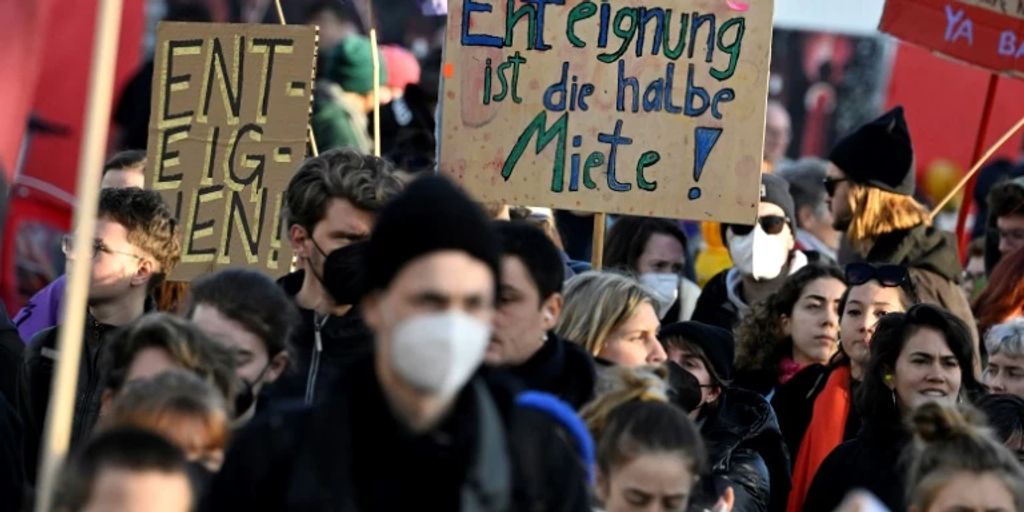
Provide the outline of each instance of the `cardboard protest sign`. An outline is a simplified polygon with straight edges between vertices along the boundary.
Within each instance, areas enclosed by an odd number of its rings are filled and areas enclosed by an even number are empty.
[[[996,72],[1020,76],[1024,75],[1024,0],[887,0],[884,13],[880,23],[880,29],[908,42],[926,47],[940,53]]]
[[[681,0],[536,1],[450,0],[445,59],[440,170],[455,177],[480,200],[601,212],[750,223],[756,218],[770,55],[773,1]]]
[[[182,227],[182,259],[170,278],[184,281],[224,266],[246,266],[275,275],[287,271],[291,256],[288,243],[282,243],[280,222],[284,188],[304,157],[317,44],[316,28],[307,26],[177,23],[164,23],[158,26],[146,179],[147,187],[160,192],[175,211]]]

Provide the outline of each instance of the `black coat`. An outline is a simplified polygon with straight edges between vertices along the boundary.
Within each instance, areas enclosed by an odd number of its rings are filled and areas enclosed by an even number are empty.
[[[900,456],[912,438],[900,425],[898,421],[867,420],[860,434],[855,438],[840,445],[826,457],[813,480],[804,504],[804,511],[833,511],[851,490],[860,488],[871,492],[891,510],[905,510],[906,467]]]
[[[555,395],[578,410],[593,398],[596,375],[595,363],[591,355],[579,345],[560,338],[549,332],[548,339],[541,348],[523,364],[507,369],[510,374],[521,380],[526,389],[543,391]]]
[[[772,405],[777,414],[781,430],[791,457],[795,461],[804,436],[812,419],[815,403],[832,373],[834,366],[812,365],[800,371],[776,393],[772,400]],[[856,437],[861,427],[861,419],[852,403],[845,427],[844,441]],[[851,390],[851,397],[855,394]]]
[[[260,403],[265,403],[264,398],[278,402],[296,399],[301,400],[305,397],[307,386],[313,385],[315,400],[321,400],[332,389],[333,381],[340,377],[341,370],[353,361],[370,353],[373,347],[373,336],[364,322],[359,307],[353,306],[344,316],[328,316],[319,327],[322,351],[317,352],[315,344],[317,325],[316,316],[312,310],[299,308],[301,323],[293,330],[290,341],[293,359],[288,371],[278,381],[271,385]],[[301,287],[304,274],[301,270],[278,279],[278,283],[288,295],[294,297]],[[317,360],[317,368],[311,373],[313,362]]]
[[[16,326],[12,323],[2,302],[0,302],[0,395],[7,399],[9,404],[16,402],[17,378],[25,346],[19,335]]]
[[[459,510],[459,504],[477,504],[476,510],[589,511],[589,500],[583,468],[566,440],[545,414],[516,406],[506,395],[491,390],[479,376],[472,379],[461,392],[453,408],[432,432],[419,435],[410,433],[394,418],[377,380],[372,359],[359,360],[336,382],[337,390],[321,405],[287,411],[275,410],[251,423],[236,438],[200,509],[206,510],[366,511],[385,510]]]
[[[703,288],[701,294],[698,298],[691,320],[723,328],[731,332],[740,321],[740,309],[728,298],[727,275],[730,269],[726,269],[718,273],[707,282]]]
[[[733,510],[739,512],[784,511],[791,483],[788,457],[774,412],[768,402],[759,395],[742,389],[726,389],[719,398],[715,406],[707,411],[701,419],[700,430],[707,447],[711,478],[704,478],[691,504],[691,510],[711,509],[727,485],[733,487],[736,499]]]
[[[20,510],[25,494],[25,485],[26,481],[22,453],[22,430],[20,422],[12,406],[4,397],[0,394],[0,509],[14,511]]]

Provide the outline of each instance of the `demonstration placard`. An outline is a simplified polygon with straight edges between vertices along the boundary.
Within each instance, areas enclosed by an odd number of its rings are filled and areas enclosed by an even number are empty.
[[[182,227],[182,259],[170,278],[185,281],[223,266],[247,266],[275,275],[287,271],[291,256],[289,243],[282,243],[280,222],[284,188],[304,157],[317,45],[316,27],[240,24],[163,23],[158,26],[146,179],[147,187],[160,192],[176,213]]]
[[[945,55],[985,68],[994,72],[1022,76],[1024,72],[1024,0],[887,0],[884,13],[879,28],[905,41],[923,46]]]
[[[602,0],[564,1],[450,0],[446,49],[442,71],[444,77],[440,170],[455,177],[480,200],[601,212],[750,223],[756,218],[771,43],[773,0]]]

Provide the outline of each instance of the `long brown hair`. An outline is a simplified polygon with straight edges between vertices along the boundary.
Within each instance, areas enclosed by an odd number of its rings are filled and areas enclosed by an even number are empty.
[[[984,335],[991,327],[1020,312],[1024,305],[1024,249],[1019,249],[1013,253],[1003,257],[995,267],[985,288],[975,300],[972,306],[973,311],[977,319],[980,333]]]
[[[848,196],[850,211],[855,213],[847,230],[847,236],[854,248],[864,254],[869,250],[875,239],[884,234],[899,230],[912,228],[924,224],[930,224],[929,211],[912,197],[885,191],[878,188],[860,184],[852,184]]]

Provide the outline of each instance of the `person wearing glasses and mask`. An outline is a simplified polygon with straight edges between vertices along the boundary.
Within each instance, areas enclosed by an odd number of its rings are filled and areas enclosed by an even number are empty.
[[[825,184],[830,200],[835,230],[844,231],[854,255],[842,264],[855,261],[906,266],[920,301],[947,309],[969,326],[976,324],[966,297],[958,286],[963,272],[954,235],[931,226],[929,210],[913,198],[915,189],[914,152],[909,130],[902,107],[897,107],[878,118],[862,126],[838,142],[830,153]],[[975,353],[979,354],[979,337],[975,328],[971,330]],[[975,374],[980,374],[980,358],[975,357]]]
[[[764,174],[761,180],[761,192],[757,219],[753,226],[738,224],[722,224],[722,238],[726,243],[734,266],[719,273],[706,284],[697,302],[691,320],[731,330],[745,317],[750,314],[752,305],[776,293],[788,277],[819,257],[818,253],[807,253],[796,249],[794,222],[795,215],[793,199],[787,181],[777,176]]]
[[[87,302],[88,306],[79,372],[76,412],[72,429],[71,443],[72,448],[85,440],[99,413],[103,388],[100,355],[115,330],[132,323],[155,308],[149,293],[174,267],[180,259],[181,246],[178,226],[171,211],[156,192],[134,188],[110,188],[100,191],[95,238],[91,248],[92,258]],[[60,325],[38,332],[27,348],[19,373],[17,404],[24,425],[26,469],[30,478],[36,476],[35,463],[51,394],[51,382],[59,354],[57,344]],[[63,246],[66,254],[71,257],[73,237],[65,237]]]
[[[796,391],[789,394],[785,404],[776,402],[780,410],[787,412],[779,418],[789,450],[793,457],[793,487],[790,493],[787,510],[797,512],[803,509],[803,502],[813,477],[824,458],[838,445],[854,437],[861,427],[861,419],[853,401],[854,394],[859,387],[870,357],[871,339],[880,319],[888,314],[905,312],[917,301],[905,267],[886,265],[877,266],[861,263],[850,263],[845,270],[845,280],[848,286],[840,304],[840,333],[839,348],[827,366],[819,366],[815,371],[801,372],[791,381]]]

